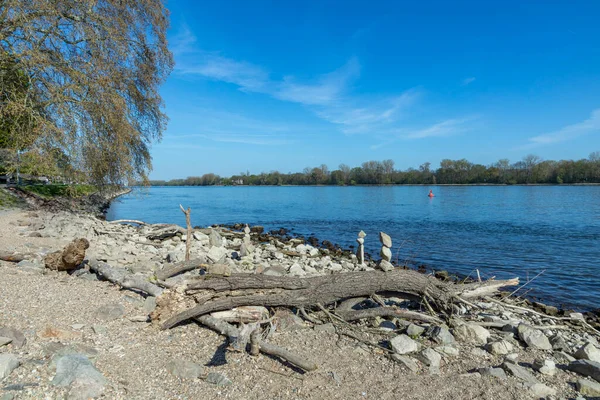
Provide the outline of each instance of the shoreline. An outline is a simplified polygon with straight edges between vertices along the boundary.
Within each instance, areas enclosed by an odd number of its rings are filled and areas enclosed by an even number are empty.
[[[321,367],[315,372],[301,374],[273,359],[228,352],[218,357],[229,361],[213,366],[210,362],[222,341],[218,334],[193,324],[184,324],[163,332],[148,322],[148,315],[160,301],[137,291],[124,290],[104,280],[90,268],[96,262],[105,262],[121,274],[152,280],[154,274],[182,260],[187,240],[183,228],[172,225],[149,225],[135,226],[105,221],[82,213],[14,210],[11,214],[0,215],[2,249],[31,254],[27,260],[18,264],[0,261],[0,274],[6,277],[0,284],[0,317],[3,325],[22,332],[27,340],[19,351],[12,344],[0,348],[0,354],[21,352],[20,365],[2,384],[16,385],[22,382],[36,382],[35,386],[24,386],[25,398],[37,398],[43,393],[73,394],[80,388],[52,386],[52,362],[74,353],[93,360],[96,368],[109,383],[101,385],[105,397],[139,399],[151,397],[168,398],[185,393],[187,397],[222,398],[297,398],[298,392],[289,392],[290,382],[300,383],[299,389],[312,398],[357,398],[364,392],[373,398],[398,398],[427,399],[443,393],[451,399],[470,393],[471,398],[495,399],[499,398],[528,399],[541,393],[575,397],[577,393],[570,382],[584,379],[558,367],[551,377],[529,367],[539,359],[568,367],[571,355],[587,343],[598,343],[570,314],[568,321],[501,298],[498,303],[483,299],[472,305],[456,303],[448,326],[457,339],[447,344],[435,343],[433,324],[394,318],[379,318],[354,325],[359,330],[365,329],[386,343],[398,336],[411,337],[424,351],[400,355],[392,351],[391,355],[340,335],[341,325],[325,320],[318,326],[286,313],[285,322],[279,319],[269,340],[317,362]],[[343,274],[354,271],[369,271],[377,265],[358,266],[352,256],[339,258],[294,239],[284,242],[273,236],[263,243],[258,229],[251,233],[252,254],[241,256],[245,233],[221,228],[194,228],[192,247],[193,258],[206,260],[207,264],[225,265],[237,274],[303,277]],[[83,265],[69,273],[52,271],[42,265],[44,254],[63,248],[71,239],[85,236],[90,242]],[[523,323],[543,327],[543,337],[563,339],[552,351],[524,343],[516,328]],[[208,372],[227,377],[228,386],[218,386],[205,380],[183,376],[169,365],[176,360],[185,360]],[[461,335],[456,321],[462,321],[488,337],[486,344]],[[535,382],[524,382],[518,377],[488,378],[502,370],[510,375],[513,368],[525,368]],[[200,276],[200,269],[167,278],[166,286],[177,285]],[[388,301],[419,311],[420,306],[413,301],[389,297]],[[33,288],[31,294],[22,295],[23,287]],[[28,362],[28,358],[47,360],[37,364]],[[265,373],[261,366],[285,375]],[[512,351],[503,354],[502,346],[509,346]],[[330,370],[335,372],[339,382],[332,380]],[[555,328],[559,323],[566,326],[563,330]]]

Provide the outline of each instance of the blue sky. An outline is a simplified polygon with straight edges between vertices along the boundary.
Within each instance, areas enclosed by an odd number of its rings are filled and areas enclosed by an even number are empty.
[[[175,69],[161,90],[170,122],[162,141],[152,146],[154,164],[153,179],[169,179],[213,172],[225,176],[247,171],[254,173],[273,171],[294,172],[325,163],[333,171],[341,162],[354,167],[365,161],[392,159],[400,170],[430,161],[435,168],[443,158],[468,160],[486,165],[505,157],[514,162],[531,153],[546,159],[579,159],[600,148],[600,1],[509,1],[497,2],[473,1],[361,1],[169,1],[168,6],[171,12],[170,46],[176,61]]]

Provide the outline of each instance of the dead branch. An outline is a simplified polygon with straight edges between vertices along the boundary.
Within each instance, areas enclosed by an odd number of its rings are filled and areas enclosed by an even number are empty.
[[[314,362],[304,359],[278,346],[264,342],[259,340],[259,346],[260,352],[270,355],[278,357],[306,371],[315,371],[318,367]],[[194,319],[204,325],[226,336],[231,340],[240,336],[240,332],[238,329],[226,322],[207,315],[205,315]]]
[[[118,220],[114,220],[109,222],[115,224],[127,223],[131,223],[144,226],[144,225],[148,225],[145,222],[137,220],[125,219],[122,219]]]
[[[105,279],[122,287],[122,288],[139,290],[153,296],[158,297],[163,293],[163,289],[151,283],[144,278],[139,276],[133,275],[124,271],[112,267],[108,264],[103,262],[91,262],[89,265],[90,269]]]
[[[169,265],[162,270],[156,272],[155,275],[158,280],[163,281],[173,276],[202,267],[206,267],[206,259],[193,259],[195,260],[190,260]]]
[[[184,209],[182,205],[180,203],[180,208],[181,210],[184,214],[186,218],[187,233],[186,234],[186,247],[185,260],[186,262],[190,261],[190,252],[192,240],[192,236],[191,213],[191,208]]]

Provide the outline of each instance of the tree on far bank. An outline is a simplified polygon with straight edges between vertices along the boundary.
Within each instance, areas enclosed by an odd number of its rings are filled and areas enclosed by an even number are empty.
[[[157,90],[173,68],[172,56],[167,47],[168,12],[161,0],[2,0],[0,9],[0,116],[10,127],[0,126],[0,136],[19,142],[0,144],[5,147],[28,147],[34,144],[39,150],[61,149],[76,169],[86,173],[96,184],[121,184],[132,178],[145,180],[151,165],[149,146],[153,140],[159,139],[166,126],[167,118],[162,109],[163,102]]]

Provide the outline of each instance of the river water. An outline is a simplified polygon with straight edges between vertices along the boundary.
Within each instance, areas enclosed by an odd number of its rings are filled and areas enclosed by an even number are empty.
[[[264,226],[268,230],[284,227],[297,234],[310,235],[347,247],[356,243],[357,232],[366,231],[365,246],[372,255],[379,255],[378,231],[384,231],[393,238],[393,259],[413,265],[425,264],[428,268],[475,276],[477,269],[483,278],[496,277],[500,279],[518,276],[522,283],[536,277],[519,292],[531,297],[538,297],[547,303],[579,310],[600,309],[600,186],[374,186],[370,187],[154,187],[147,189],[137,189],[113,202],[108,212],[107,219],[139,219],[152,223],[175,223],[185,226],[184,214],[179,210],[179,204],[192,209],[192,224],[204,226],[214,224],[245,223]],[[436,197],[427,197],[430,188]]]

